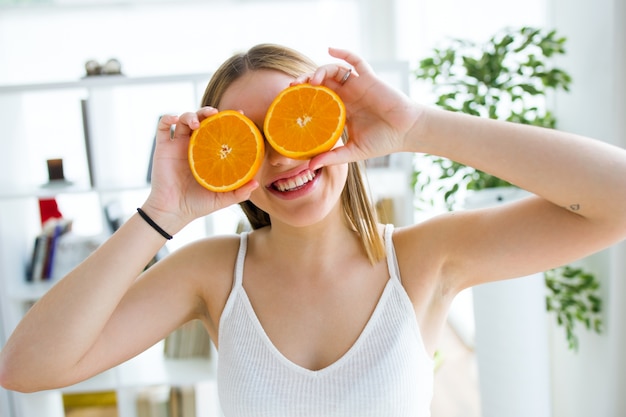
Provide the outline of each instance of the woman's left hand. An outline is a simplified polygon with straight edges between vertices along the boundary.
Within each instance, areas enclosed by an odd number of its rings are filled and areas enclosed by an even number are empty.
[[[345,103],[347,112],[346,123],[349,135],[348,143],[313,158],[311,164],[314,168],[366,159],[405,151],[404,136],[418,121],[421,108],[402,93],[389,86],[378,78],[368,63],[356,55],[345,50],[329,48],[330,55],[345,61],[348,65],[337,63],[320,66],[313,74],[306,74],[296,79],[293,84],[309,82],[313,85],[324,85],[334,90]]]

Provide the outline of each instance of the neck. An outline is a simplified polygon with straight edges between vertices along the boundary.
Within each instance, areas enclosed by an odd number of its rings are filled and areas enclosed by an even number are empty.
[[[364,250],[359,236],[347,223],[342,214],[328,216],[319,223],[303,227],[295,227],[285,224],[273,222],[271,227],[259,234],[254,240],[255,252],[262,253],[270,259],[277,257],[283,261],[287,260],[289,265],[293,265],[302,271],[314,271],[334,264],[337,259],[345,259],[362,256],[366,259]]]

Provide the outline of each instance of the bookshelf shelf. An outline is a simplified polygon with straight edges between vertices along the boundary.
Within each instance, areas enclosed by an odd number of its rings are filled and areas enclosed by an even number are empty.
[[[188,359],[162,359],[157,361],[153,361],[154,366],[148,366],[139,359],[136,358],[129,361],[122,366],[119,371],[120,382],[123,387],[136,387],[165,384],[176,386],[180,386],[197,383],[209,380],[213,380],[216,378],[215,367],[213,361],[200,358]]]
[[[131,77],[116,75],[88,77],[81,78],[80,80],[72,80],[50,83],[20,84],[6,85],[0,86],[0,95],[13,94],[21,94],[29,92],[36,92],[60,90],[99,88],[113,88],[123,86],[147,85],[177,83],[198,83],[205,84],[210,79],[211,73],[191,73],[189,74],[182,74],[136,77]]]
[[[70,186],[56,187],[32,186],[19,187],[13,188],[7,187],[0,190],[0,200],[5,200],[29,198],[37,198],[54,197],[60,194],[84,194],[96,192],[97,193],[117,193],[148,190],[149,185],[145,182],[137,181],[127,185],[111,185],[92,187],[87,184],[75,184]]]
[[[28,283],[23,281],[13,286],[8,290],[8,297],[16,302],[27,303],[35,302],[43,296],[56,282],[46,282]]]
[[[118,378],[116,369],[111,369],[95,376],[87,380],[71,386],[67,387],[62,390],[63,393],[69,393],[96,392],[109,391],[115,388],[118,384],[117,382]]]

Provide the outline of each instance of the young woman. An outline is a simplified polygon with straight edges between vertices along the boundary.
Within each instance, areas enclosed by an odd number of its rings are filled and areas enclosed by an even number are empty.
[[[332,56],[344,61],[318,67],[297,52],[276,45],[260,45],[227,61],[210,81],[200,111],[160,119],[150,195],[141,208],[154,224],[135,214],[109,240],[44,296],[27,314],[5,346],[0,358],[0,382],[8,389],[23,391],[43,390],[76,383],[135,356],[190,319],[201,319],[219,350],[218,383],[222,408],[226,416],[428,416],[432,389],[432,358],[451,301],[460,290],[485,282],[523,276],[571,262],[626,238],[626,193],[615,191],[626,189],[626,151],[597,141],[557,131],[478,118],[424,107],[382,83],[361,58],[345,50],[329,49]],[[288,85],[307,82],[333,88],[347,104],[347,138],[330,152],[305,161],[286,158],[267,146],[264,163],[254,180],[232,193],[214,194],[195,183],[186,160],[189,135],[203,119],[219,110],[239,109],[260,127],[271,100]],[[451,213],[405,228],[377,225],[362,186],[357,161],[397,152],[413,152],[440,155],[491,173],[537,195],[499,208]],[[173,236],[192,220],[240,202],[255,230],[241,236],[215,236],[187,245],[141,273],[166,240],[159,228]],[[169,127],[177,125],[172,139]]]

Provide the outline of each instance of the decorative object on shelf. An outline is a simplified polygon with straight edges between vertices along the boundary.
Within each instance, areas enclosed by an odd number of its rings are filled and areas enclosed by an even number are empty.
[[[122,75],[122,68],[121,63],[117,58],[112,58],[101,64],[97,61],[93,59],[88,60],[85,64],[85,68],[86,76],[88,77],[106,75]]]
[[[65,180],[64,173],[63,164],[63,160],[59,158],[60,159],[48,159],[47,164],[49,179],[51,181]]]
[[[90,59],[92,60],[88,60],[85,64],[85,68],[86,74],[88,76],[93,76],[100,75],[101,71],[101,66],[96,60]]]
[[[446,110],[513,122],[550,128],[556,128],[556,119],[547,106],[546,99],[548,94],[559,90],[569,91],[571,76],[564,70],[553,65],[551,58],[565,53],[566,38],[557,36],[556,31],[547,31],[541,28],[523,27],[518,29],[506,28],[498,32],[482,45],[468,40],[455,39],[443,48],[435,48],[430,56],[421,60],[414,74],[417,79],[426,81],[433,86],[436,105]],[[513,187],[510,183],[486,173],[444,158],[428,155],[417,162],[413,175],[413,185],[420,195],[436,196],[428,201],[418,196],[418,203],[437,204],[435,198],[441,198],[448,209],[456,208],[468,191]],[[555,302],[555,292],[546,299],[548,310],[556,315],[558,325],[565,325],[570,349],[576,350],[578,346],[573,325],[573,321],[580,321],[588,328],[600,334],[602,327],[600,312],[602,303],[593,304],[598,314],[591,325],[587,325],[587,317],[576,314],[572,315],[566,302]],[[554,278],[570,267],[544,273],[547,288],[556,285]],[[584,287],[585,296],[600,300],[598,285]],[[577,275],[593,277],[591,273],[578,270]]]
[[[101,70],[101,74],[106,75],[120,75],[122,74],[121,65],[120,61],[114,58],[111,58],[103,65]]]
[[[63,159],[59,158],[46,160],[49,180],[48,182],[42,185],[42,187],[47,188],[60,187],[69,186],[73,184],[72,182],[67,180],[64,175]]]

